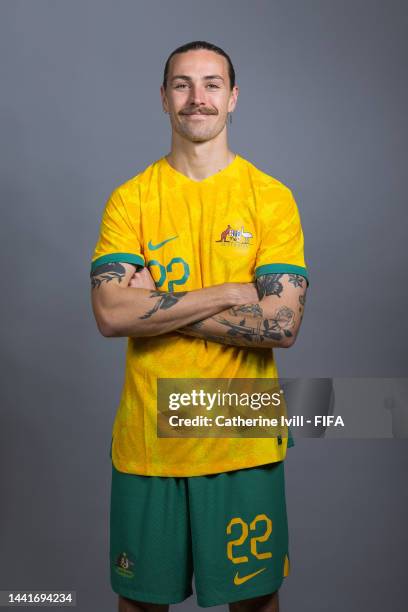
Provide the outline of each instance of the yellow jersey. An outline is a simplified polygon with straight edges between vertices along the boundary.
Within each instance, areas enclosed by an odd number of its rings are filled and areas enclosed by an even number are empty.
[[[229,165],[217,173],[200,181],[195,181],[174,169],[164,157],[149,165],[146,169],[113,190],[103,212],[99,236],[92,258],[91,270],[106,262],[125,262],[148,267],[158,289],[165,291],[190,291],[226,282],[253,282],[259,275],[271,273],[295,273],[307,277],[303,246],[303,234],[298,209],[291,190],[281,182],[260,170],[243,157],[237,155]],[[124,384],[113,425],[111,448],[112,461],[117,470],[128,473],[161,476],[193,476],[229,471],[284,460],[289,438],[158,438],[157,433],[157,380],[167,378],[278,378],[273,350],[226,345],[173,332],[154,337],[128,338]]]

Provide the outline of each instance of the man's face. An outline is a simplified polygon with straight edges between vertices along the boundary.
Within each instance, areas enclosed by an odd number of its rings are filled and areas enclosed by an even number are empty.
[[[202,49],[176,54],[170,61],[166,91],[161,86],[161,93],[164,110],[168,111],[173,130],[185,138],[193,142],[204,142],[215,138],[225,127],[228,112],[232,112],[235,107],[238,94],[238,86],[230,90],[227,60],[222,56],[212,51]]]

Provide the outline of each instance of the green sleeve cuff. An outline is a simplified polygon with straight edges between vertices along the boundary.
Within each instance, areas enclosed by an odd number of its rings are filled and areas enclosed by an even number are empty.
[[[306,280],[308,286],[309,284],[308,270],[304,267],[291,264],[281,263],[275,263],[273,264],[267,264],[258,266],[255,270],[255,277],[257,278],[262,275],[268,274],[279,273],[284,273],[295,274],[303,276]]]
[[[123,262],[132,264],[143,267],[145,266],[145,262],[143,256],[129,253],[111,253],[106,255],[101,256],[94,260],[91,264],[91,273],[99,266],[108,263]]]

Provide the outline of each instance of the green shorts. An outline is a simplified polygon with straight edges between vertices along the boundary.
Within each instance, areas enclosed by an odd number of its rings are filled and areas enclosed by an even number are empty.
[[[279,589],[284,578],[289,572],[288,533],[285,497],[284,460],[276,463],[211,475],[186,477],[165,477],[137,475],[118,472],[112,463],[112,476],[110,522],[110,561],[111,585],[114,592],[130,599],[153,603],[178,603],[192,595],[192,578],[193,572],[198,606],[205,607],[219,605],[272,593]]]

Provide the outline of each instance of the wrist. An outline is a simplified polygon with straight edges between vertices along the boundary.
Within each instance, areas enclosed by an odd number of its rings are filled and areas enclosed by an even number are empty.
[[[226,309],[232,306],[236,303],[233,290],[232,289],[232,283],[224,283],[215,285],[199,290],[205,292],[201,295],[206,295],[206,301],[217,309],[217,311],[221,311]]]
[[[222,301],[221,308],[226,309],[237,305],[240,303],[239,298],[239,293],[237,289],[237,283],[224,283],[219,286],[220,288],[220,300]]]

